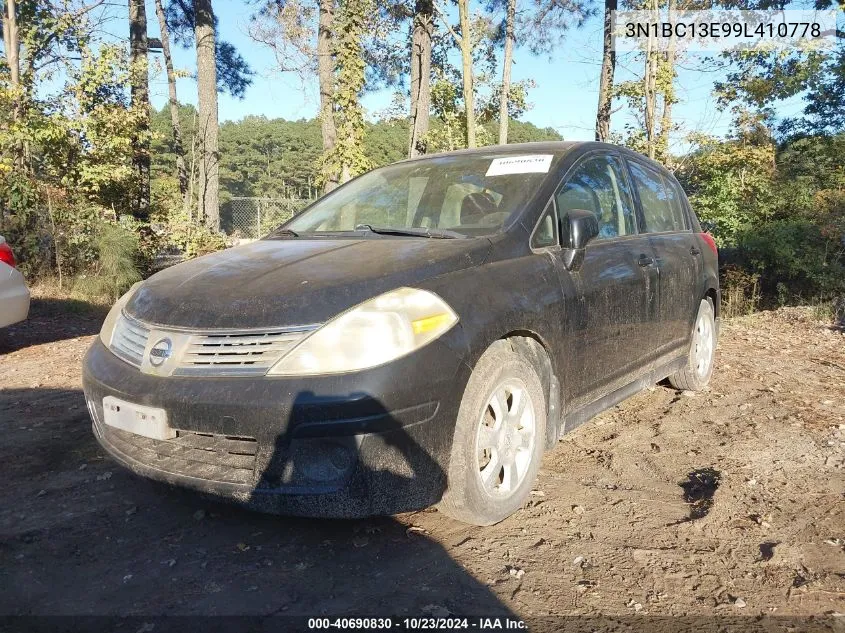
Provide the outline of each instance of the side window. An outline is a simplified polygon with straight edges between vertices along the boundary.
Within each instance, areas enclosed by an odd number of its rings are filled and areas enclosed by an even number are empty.
[[[598,239],[606,239],[633,234],[636,230],[630,192],[618,159],[612,156],[598,156],[588,159],[580,165],[557,192],[556,201],[560,216],[564,217],[573,209],[587,210],[596,215],[600,228]]]
[[[654,233],[661,232],[681,231],[686,229],[685,217],[678,194],[658,172],[634,162],[630,162],[630,166],[634,183],[641,202],[645,223],[644,232]]]
[[[549,204],[546,209],[532,236],[531,243],[532,248],[539,249],[559,245],[558,232],[558,225],[556,209],[554,204]]]
[[[682,194],[678,184],[669,177],[663,176],[663,180],[666,186],[668,197],[674,223],[679,228],[675,230],[685,230],[690,228],[687,221],[687,217],[684,210]]]

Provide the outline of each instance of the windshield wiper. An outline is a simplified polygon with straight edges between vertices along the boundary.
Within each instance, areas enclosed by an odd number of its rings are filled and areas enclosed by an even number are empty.
[[[280,237],[284,236],[295,237],[299,237],[299,233],[296,232],[290,229],[285,228],[283,229],[277,229],[268,234],[268,238]]]
[[[432,239],[451,239],[462,238],[465,236],[456,232],[443,229],[417,228],[374,227],[368,224],[357,224],[355,230],[363,230],[371,232],[376,234],[420,237]]]

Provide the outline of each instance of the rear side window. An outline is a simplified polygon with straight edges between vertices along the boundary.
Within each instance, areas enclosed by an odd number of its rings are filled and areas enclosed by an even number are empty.
[[[636,230],[630,193],[621,168],[621,163],[614,156],[599,156],[588,159],[579,165],[556,194],[556,203],[561,217],[565,217],[573,209],[588,210],[597,216],[600,230],[598,239],[606,239],[633,234]]]
[[[683,194],[678,184],[671,178],[664,175],[663,180],[666,185],[670,206],[672,210],[673,218],[680,221],[678,230],[690,229],[688,219],[684,209]]]
[[[639,196],[645,222],[644,232],[652,233],[682,231],[687,229],[686,220],[679,192],[673,184],[656,171],[634,162],[629,162],[635,187]]]

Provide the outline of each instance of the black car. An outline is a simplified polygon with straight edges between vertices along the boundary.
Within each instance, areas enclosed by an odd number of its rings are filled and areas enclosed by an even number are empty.
[[[624,148],[598,143],[542,143],[482,148],[408,160],[366,173],[322,198],[264,239],[168,268],[137,285],[114,306],[84,361],[84,388],[97,439],[116,460],[139,474],[222,497],[263,511],[305,516],[354,517],[409,511],[433,504],[459,520],[483,525],[495,523],[517,510],[530,493],[543,455],[566,432],[627,397],[667,377],[679,389],[702,390],[710,379],[718,330],[719,295],[716,244],[701,228],[676,178],[658,164]]]

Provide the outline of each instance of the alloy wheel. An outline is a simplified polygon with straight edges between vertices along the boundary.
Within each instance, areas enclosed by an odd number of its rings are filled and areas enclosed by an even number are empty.
[[[476,440],[476,451],[478,475],[485,492],[491,496],[506,497],[512,494],[523,482],[531,464],[536,438],[536,420],[534,407],[525,384],[517,378],[507,378],[494,388],[480,417]]]
[[[700,377],[704,377],[708,374],[712,361],[714,343],[713,330],[713,321],[705,311],[698,318],[696,325],[693,346],[693,360],[696,371]]]

